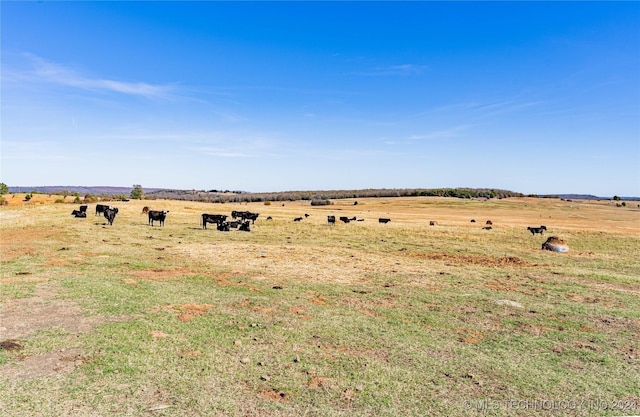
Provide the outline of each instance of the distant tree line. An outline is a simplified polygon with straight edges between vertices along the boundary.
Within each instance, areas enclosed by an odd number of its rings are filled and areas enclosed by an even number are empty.
[[[199,190],[162,190],[146,193],[143,199],[167,199],[222,203],[262,202],[271,201],[313,201],[315,205],[321,205],[321,202],[336,199],[378,197],[404,197],[427,196],[463,198],[463,199],[480,198],[490,199],[495,198],[524,197],[524,194],[506,190],[494,189],[452,188],[439,188],[435,189],[374,189],[352,190],[306,191],[294,191],[261,193],[239,192],[221,192],[214,190],[209,191]]]

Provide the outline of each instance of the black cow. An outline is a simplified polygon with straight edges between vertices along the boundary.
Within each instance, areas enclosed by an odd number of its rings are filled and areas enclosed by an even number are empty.
[[[73,210],[71,214],[73,215],[77,218],[86,218],[86,212],[83,212],[79,210]]]
[[[336,220],[335,216],[331,215],[327,216],[328,223],[334,225],[335,225]]]
[[[231,221],[233,222],[228,222],[230,228],[238,228],[241,222],[239,221]]]
[[[298,218],[294,218],[293,222],[294,220],[294,222],[298,222],[302,221],[303,218],[301,217],[296,217]]]
[[[231,215],[233,219],[240,218],[241,218],[247,213],[251,213],[247,211],[233,211],[232,210]]]
[[[81,205],[79,208],[79,212],[84,213],[86,214],[88,206],[86,205]],[[86,215],[85,216],[86,218]]]
[[[251,220],[251,223],[254,224],[257,219],[259,215],[259,213],[256,213],[246,212],[244,217],[243,215],[242,219],[243,221],[247,220]]]
[[[152,227],[154,221],[158,221],[160,222],[160,226],[164,226],[164,222],[167,214],[170,211],[163,211],[149,210],[148,215],[148,222]]]
[[[486,225],[492,225],[493,224],[491,220],[487,220],[486,223]]]
[[[219,222],[216,227],[218,231],[230,231],[230,226],[228,222]]]
[[[430,226],[435,226],[437,224],[436,221],[430,221]]]
[[[485,230],[492,230],[492,226],[486,226],[481,229]]]
[[[345,216],[342,216],[338,219],[341,221],[345,223],[349,223],[350,221],[350,219],[349,218]]]
[[[543,235],[543,233],[546,229],[547,230],[546,226],[542,225],[539,227],[528,227],[527,230],[528,230],[534,235],[537,233]]]
[[[257,213],[253,213],[249,211],[232,211],[231,215],[233,219],[239,218],[242,220],[240,221],[251,220],[253,224],[258,217],[260,215]]]
[[[209,214],[203,213],[202,216],[202,223],[203,229],[206,229],[206,224],[209,223],[214,223],[219,224],[226,221],[227,215],[215,214]]]
[[[97,216],[98,215],[103,214],[105,209],[109,208],[109,206],[107,205],[97,204],[96,207],[96,211],[95,215]]]
[[[107,220],[110,226],[111,225],[112,225],[116,215],[118,212],[118,208],[107,207],[107,208],[103,210],[103,214],[104,216]]]
[[[240,225],[239,230],[239,231],[243,231],[250,232],[250,223],[249,221],[245,221]]]
[[[391,221],[391,219],[389,218],[379,218],[379,223],[381,223],[385,224]]]
[[[304,214],[305,218],[311,217],[310,216],[310,215],[306,213]]]

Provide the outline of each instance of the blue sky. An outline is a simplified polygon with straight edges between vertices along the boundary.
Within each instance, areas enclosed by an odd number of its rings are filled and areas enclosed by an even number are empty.
[[[586,193],[607,196],[640,196],[640,2],[67,2],[1,2],[1,181],[10,186],[63,185],[98,185],[263,191],[392,188],[487,187],[530,193]]]

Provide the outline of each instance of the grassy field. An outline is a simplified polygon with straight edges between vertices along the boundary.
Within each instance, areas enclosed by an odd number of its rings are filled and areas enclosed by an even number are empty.
[[[113,202],[120,209],[112,227],[95,215],[92,203],[86,220],[69,215],[78,205],[53,203],[55,197],[37,195],[27,204],[19,194],[0,210],[1,284],[0,415],[13,416],[364,416],[553,415],[607,416],[640,415],[640,210],[635,202],[619,208],[612,202],[517,198],[492,201],[422,198],[337,200],[333,206],[312,207],[306,202],[231,204],[212,204],[184,201],[145,201]],[[233,209],[262,213],[250,232],[203,230],[199,223],[201,213],[230,214]],[[165,227],[148,226],[144,206],[169,211]],[[566,240],[570,253],[541,251],[541,244],[552,234]],[[329,214],[365,219],[359,222],[327,224]],[[531,236],[526,227],[547,225],[545,237]],[[378,224],[378,217],[392,218],[389,224]],[[482,230],[487,220],[493,221],[492,230]],[[298,223],[292,219],[310,214]]]

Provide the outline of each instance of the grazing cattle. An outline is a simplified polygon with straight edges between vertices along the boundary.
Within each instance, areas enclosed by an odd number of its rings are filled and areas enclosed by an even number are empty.
[[[230,231],[230,226],[228,222],[219,222],[216,227],[218,231]]]
[[[436,225],[436,221],[430,221],[430,226],[432,226]]]
[[[302,221],[303,218],[301,217],[296,217],[298,218],[294,218],[294,222],[298,222]]]
[[[270,216],[269,216],[265,219],[268,220],[272,220],[274,219]]]
[[[81,205],[79,208],[79,212],[84,213],[88,212],[87,211],[88,206],[86,205]]]
[[[109,206],[107,205],[97,204],[96,207],[96,211],[95,215],[97,216],[98,215],[103,214],[105,209],[109,208]]]
[[[546,226],[542,225],[539,227],[528,227],[527,230],[528,230],[534,235],[537,233],[543,235],[543,233],[546,229],[547,230]]]
[[[358,222],[362,222],[366,219],[357,219]]]
[[[331,215],[327,216],[328,223],[334,225],[335,225],[336,220],[335,216]]]
[[[339,220],[345,223],[349,223],[350,221],[350,219],[349,218],[345,216],[342,216],[338,219],[341,219]]]
[[[476,223],[476,221],[477,220],[473,219],[469,222],[474,223]]]
[[[86,212],[83,212],[79,210],[73,210],[71,214],[75,216],[73,217],[80,218],[86,218]]]
[[[141,215],[142,214],[147,214],[149,212],[150,208],[148,206],[144,206],[146,207],[143,207]]]
[[[248,221],[244,221],[239,227],[239,231],[243,231],[250,232],[250,222]]]
[[[226,221],[227,215],[215,214],[209,214],[203,213],[202,216],[202,225],[203,229],[206,229],[206,224],[209,223],[214,223],[218,224]]]
[[[253,225],[259,216],[259,213],[256,213],[246,212],[246,214],[242,219],[243,221],[247,220],[251,220],[251,222]]]
[[[160,226],[164,226],[164,222],[167,214],[170,211],[163,211],[149,210],[148,215],[148,222],[152,227],[154,221],[158,221],[160,222]]]
[[[251,220],[252,223],[255,223],[255,221],[258,217],[260,213],[253,213],[249,211],[232,211],[231,215],[233,219],[239,218],[243,221],[247,220]]]
[[[481,229],[485,230],[492,230],[492,226],[486,226]]]
[[[381,223],[385,224],[391,221],[391,219],[389,218],[379,218],[379,223]]]
[[[305,213],[304,215],[306,219],[307,218],[311,216],[310,215]]]
[[[493,224],[491,220],[487,220],[486,223],[486,225],[492,225]]]
[[[116,215],[118,212],[118,208],[114,208],[108,207],[102,211],[104,216],[107,220],[110,226],[111,225],[112,225]]]

